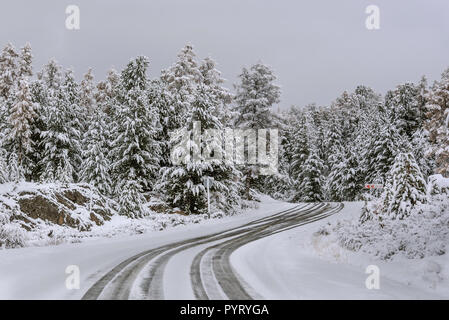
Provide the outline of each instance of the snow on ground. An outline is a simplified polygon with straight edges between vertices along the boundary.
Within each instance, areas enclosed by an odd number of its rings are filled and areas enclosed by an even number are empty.
[[[30,247],[15,249],[0,250],[0,299],[80,299],[88,288],[98,280],[105,273],[124,260],[140,252],[177,241],[222,231],[277,212],[294,206],[294,204],[280,202],[263,196],[258,209],[249,209],[244,214],[218,219],[204,220],[200,224],[182,225],[158,232],[150,232],[139,235],[129,236],[125,234],[109,238],[98,238],[80,243],[67,243],[56,246],[36,247]],[[79,267],[81,282],[79,290],[67,290],[65,283],[68,276],[65,272],[68,265],[75,265]],[[111,224],[112,229],[121,223],[116,221]]]
[[[267,299],[436,299],[449,298],[449,255],[419,259],[408,259],[399,257],[389,261],[382,261],[361,252],[352,252],[344,249],[337,244],[332,237],[328,237],[316,234],[320,227],[330,223],[334,223],[343,218],[358,219],[363,203],[345,203],[345,208],[337,214],[325,219],[284,232],[267,237],[248,244],[240,248],[231,255],[231,263],[245,281],[257,292]],[[369,274],[365,273],[366,268],[371,265],[379,266],[380,273],[380,289],[367,289],[365,282]]]

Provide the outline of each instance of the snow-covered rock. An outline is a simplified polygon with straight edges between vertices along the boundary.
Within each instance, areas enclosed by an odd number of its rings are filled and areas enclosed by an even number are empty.
[[[54,231],[48,229],[54,226],[59,226],[71,229],[75,232],[91,230],[93,226],[101,226],[115,214],[111,201],[98,193],[95,189],[88,185],[74,184],[64,184],[60,185],[52,184],[17,183],[8,183],[0,185],[0,246],[9,247],[23,246],[26,239],[30,236],[27,232],[37,232],[46,230],[48,237],[54,236]]]

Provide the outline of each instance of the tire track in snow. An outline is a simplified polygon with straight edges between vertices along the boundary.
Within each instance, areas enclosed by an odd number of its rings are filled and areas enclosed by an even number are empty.
[[[214,275],[219,287],[208,291],[213,292],[218,290],[232,296],[233,287],[239,288],[238,296],[251,298],[240,284],[241,280],[233,273],[229,263],[229,256],[247,237],[246,243],[281,230],[277,224],[287,227],[296,227],[294,222],[301,217],[302,221],[306,219],[305,215],[317,216],[316,210],[325,206],[324,204],[307,204],[293,207],[263,218],[258,219],[237,227],[221,232],[176,242],[143,252],[133,256],[119,264],[107,273],[92,286],[88,290],[82,298],[83,300],[104,299],[127,299],[131,298],[154,299],[164,299],[163,284],[163,276],[165,267],[172,256],[184,250],[211,242],[215,244],[202,251],[217,247],[221,249],[210,257],[215,269],[208,270],[209,276]],[[202,299],[209,298],[202,283],[200,266],[203,255],[198,254],[195,258],[191,267],[191,279],[195,297]],[[227,289],[223,291],[223,274],[232,276],[232,282],[224,285]],[[211,267],[209,261],[203,261],[203,270]],[[222,268],[218,273],[218,278],[215,270]],[[226,264],[220,267],[219,263]],[[265,230],[265,234],[260,232]],[[224,241],[217,244],[220,240]]]
[[[202,281],[203,274],[207,274],[214,273],[219,285],[229,299],[234,300],[246,300],[254,298],[260,298],[234,271],[230,263],[230,255],[237,249],[243,245],[270,235],[300,226],[326,217],[342,209],[343,205],[339,204],[337,207],[333,208],[323,204],[304,211],[299,215],[292,215],[286,219],[285,217],[280,217],[271,223],[260,226],[250,233],[241,236],[221,243],[217,245],[206,248],[195,257],[191,267],[191,279],[196,299],[209,299],[207,292],[212,291],[216,291],[216,284],[209,281]],[[212,263],[205,267],[203,261],[204,256],[211,255],[210,251],[214,251],[212,261]],[[207,267],[210,270],[202,270]]]

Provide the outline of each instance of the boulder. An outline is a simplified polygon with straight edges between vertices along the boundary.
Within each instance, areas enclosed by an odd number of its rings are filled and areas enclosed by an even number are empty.
[[[83,231],[88,231],[95,225],[100,226],[110,219],[114,212],[110,205],[111,201],[100,194],[96,189],[86,185],[71,184],[59,185],[36,184],[30,183],[23,183],[16,185],[12,185],[12,188],[0,195],[0,203],[14,212],[10,219],[19,221],[25,230],[32,230],[39,224],[53,224],[70,227]]]

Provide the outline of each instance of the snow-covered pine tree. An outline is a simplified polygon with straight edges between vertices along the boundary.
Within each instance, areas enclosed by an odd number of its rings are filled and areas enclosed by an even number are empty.
[[[107,115],[109,119],[113,118],[113,114],[115,114],[117,102],[116,102],[120,84],[120,75],[114,68],[108,71],[107,77],[104,81],[100,81],[97,85],[97,87],[94,93],[95,103],[103,109],[102,111]]]
[[[52,73],[47,84],[52,86],[47,88],[49,94],[47,104],[45,107],[45,119],[47,123],[45,130],[41,132],[41,142],[44,148],[43,155],[40,165],[42,169],[41,180],[45,181],[70,183],[77,179],[78,171],[81,161],[80,136],[79,105],[79,99],[78,88],[72,73],[69,69],[64,75],[63,82],[58,84],[59,81],[52,77],[61,69],[58,65],[55,70],[54,65],[51,67]]]
[[[104,116],[104,127],[102,131],[105,137],[108,137],[105,142],[105,146],[107,150],[111,150],[113,141],[117,138],[119,132],[115,132],[116,125],[115,121],[118,119],[119,109],[118,94],[120,90],[120,74],[114,69],[110,69],[108,73],[107,77],[104,81],[100,81],[97,85],[94,95],[96,108],[93,117],[98,112]],[[109,152],[105,156],[108,162],[112,164],[112,160],[109,156]]]
[[[239,76],[240,80],[239,84],[235,85],[236,92],[235,99],[235,106],[236,118],[233,120],[236,127],[248,129],[249,128],[253,129],[272,128],[275,124],[275,120],[272,111],[273,106],[280,101],[280,87],[275,84],[276,78],[271,68],[261,63],[257,63],[248,69],[244,68]]]
[[[38,79],[30,82],[30,88],[31,98],[34,105],[34,111],[36,115],[31,128],[32,154],[30,154],[31,166],[31,174],[30,181],[39,181],[42,171],[42,160],[45,148],[42,142],[41,132],[46,131],[47,125],[45,107],[47,104],[48,99],[47,95],[47,91],[42,80]]]
[[[306,125],[308,133],[309,139],[309,143],[315,147],[321,160],[323,164],[323,176],[328,174],[327,160],[329,152],[326,148],[325,134],[327,121],[328,121],[328,114],[324,107],[318,107],[314,104],[310,105],[306,106]]]
[[[323,144],[325,156],[325,166],[328,172],[325,178],[326,181],[324,185],[324,198],[329,201],[336,201],[340,198],[339,194],[340,190],[337,184],[335,184],[335,180],[331,180],[332,176],[334,176],[339,167],[344,160],[345,153],[345,149],[349,148],[348,143],[345,143],[343,133],[343,125],[344,121],[342,118],[342,114],[341,110],[336,110],[332,108],[329,111],[328,118],[324,124],[324,133]]]
[[[393,166],[390,172],[390,177],[391,185],[385,191],[386,194],[382,197],[385,199],[385,203],[388,207],[384,208],[389,217],[393,219],[397,218],[402,219],[408,217],[411,213],[413,208],[420,204],[424,204],[426,201],[426,193],[427,189],[426,182],[414,157],[411,153],[400,153],[396,158]]]
[[[55,59],[51,59],[47,64],[43,66],[42,70],[37,74],[38,79],[42,81],[44,86],[48,92],[47,94],[50,95],[54,94],[59,88],[63,81],[63,72],[61,67]]]
[[[17,63],[18,54],[14,46],[9,42],[4,48],[0,56],[0,144],[2,144],[9,130],[8,125],[9,111],[15,98],[15,88],[17,81],[18,72]]]
[[[18,67],[18,79],[22,79],[26,77],[30,77],[33,75],[32,66],[32,62],[33,58],[31,45],[27,42],[24,47],[22,47],[19,55],[17,63]]]
[[[293,177],[293,168],[292,163],[293,163],[295,154],[297,153],[296,148],[296,137],[298,130],[303,130],[306,136],[305,125],[305,121],[304,114],[303,110],[297,107],[293,106],[288,110],[286,111],[284,116],[285,120],[283,127],[282,125],[280,144],[283,151],[281,156],[286,163],[287,166],[286,171],[289,175],[289,176]]]
[[[341,96],[336,99],[331,105],[330,107],[333,113],[340,114],[341,122],[343,144],[352,140],[354,132],[357,128],[358,122],[358,115],[356,112],[352,95],[346,91],[344,91]]]
[[[318,150],[311,145],[309,155],[304,163],[304,164],[298,178],[298,193],[295,199],[305,202],[318,202],[323,201],[323,173],[323,163],[318,154]]]
[[[15,47],[9,42],[3,49],[0,58],[0,96],[6,101],[13,96],[13,88],[17,81],[19,70],[17,64],[17,59],[19,56]]]
[[[289,113],[285,112],[280,112],[277,116],[279,124],[279,137],[278,152],[279,156],[278,161],[278,173],[267,176],[265,179],[263,188],[265,193],[276,199],[289,200],[293,197],[293,181],[291,177],[292,149],[292,135],[296,128],[292,124],[295,119],[289,119]]]
[[[8,152],[0,146],[0,184],[10,182],[19,182],[24,180],[23,171],[19,166],[15,152]]]
[[[396,87],[396,89],[389,94],[387,94],[385,104],[391,110],[390,114],[392,122],[397,129],[399,134],[403,136],[406,136],[410,139],[422,123],[423,114],[421,114],[419,96],[420,88],[412,83],[406,83]]]
[[[196,55],[191,45],[186,45],[177,56],[177,61],[169,68],[161,72],[161,79],[166,85],[167,90],[171,95],[171,103],[169,113],[170,114],[168,128],[170,131],[181,128],[185,125],[186,117],[194,98],[196,87],[200,83],[202,76],[196,60]]]
[[[381,99],[381,95],[377,93],[371,88],[363,85],[359,85],[355,90],[352,96],[353,101],[357,110],[362,111],[366,111],[371,109],[376,108],[382,103]]]
[[[427,119],[426,110],[426,106],[428,102],[429,89],[427,80],[426,76],[422,76],[420,80],[416,86],[418,91],[417,99],[421,117],[420,116],[421,124],[420,122],[418,127],[423,128]]]
[[[101,107],[97,107],[92,114],[90,124],[88,129],[84,136],[83,143],[85,147],[83,151],[83,160],[81,168],[81,181],[94,185],[103,195],[112,195],[112,181],[110,175],[110,162],[107,156],[109,149],[107,137],[105,133],[107,126],[105,113]]]
[[[333,155],[333,160],[330,173],[327,178],[326,191],[329,200],[336,201],[355,201],[359,195],[361,190],[360,175],[360,166],[357,155],[351,147],[346,146],[346,148],[340,147],[340,149],[336,149]]]
[[[432,144],[430,155],[436,157],[436,172],[441,174],[446,177],[449,177],[449,69],[448,69],[442,73],[441,80],[434,83],[427,97],[426,114],[428,120],[426,124],[426,128],[429,132],[429,138]]]
[[[161,150],[160,167],[165,167],[170,165],[170,152],[171,148],[170,141],[170,134],[175,128],[171,127],[175,124],[172,121],[173,113],[172,115],[173,110],[171,107],[173,104],[172,96],[167,89],[167,84],[159,79],[155,79],[149,83],[147,92],[149,107],[157,113],[157,117],[160,121],[160,125],[157,131],[156,140],[159,141]]]
[[[428,131],[421,127],[413,133],[410,143],[410,149],[416,159],[418,164],[425,179],[432,175],[435,169],[435,160],[431,152],[430,153],[431,147]]]
[[[9,124],[10,128],[7,140],[9,147],[17,156],[19,170],[23,171],[23,176],[30,177],[32,169],[32,163],[29,157],[32,152],[32,142],[31,138],[32,134],[32,124],[36,118],[35,105],[32,101],[28,80],[24,77],[19,84],[16,95],[16,99],[11,108],[9,118]]]
[[[327,159],[335,152],[333,151],[341,150],[344,142],[343,139],[343,131],[342,124],[343,122],[341,118],[341,112],[335,112],[331,110],[328,115],[329,117],[323,125],[324,127],[324,132],[323,136],[324,144],[324,149],[327,154]]]
[[[294,185],[297,186],[296,191],[296,195],[294,196],[294,200],[299,200],[301,197],[301,192],[302,191],[298,190],[301,180],[301,175],[304,168],[305,163],[309,157],[310,153],[308,132],[306,126],[306,120],[304,116],[299,118],[297,122],[294,125],[292,132],[289,136],[289,149],[291,153],[291,163],[289,172],[292,179]]]
[[[199,70],[201,74],[201,83],[207,87],[208,94],[213,94],[218,105],[217,105],[215,109],[217,117],[221,120],[224,125],[228,125],[231,119],[231,117],[229,105],[232,101],[233,97],[229,90],[223,87],[223,83],[226,81],[222,77],[220,71],[216,69],[216,65],[215,61],[211,57],[206,57],[199,66]]]
[[[370,136],[365,138],[366,143],[360,157],[364,161],[363,167],[365,180],[361,183],[377,183],[382,184],[386,183],[386,179],[398,153],[406,147],[407,147],[406,140],[403,139],[398,132],[394,124],[386,117],[377,123],[373,123],[370,129]]]
[[[363,116],[371,113],[375,110],[378,109],[381,104],[381,97],[370,88],[362,85],[360,85],[355,89],[354,93],[349,93],[345,91],[336,101],[332,103],[332,109],[336,111],[341,111],[341,119],[343,120],[342,131],[344,143],[351,143],[356,139],[360,132],[359,128],[361,128],[360,121],[362,120]]]
[[[122,72],[119,92],[117,100],[119,109],[114,120],[115,126],[114,131],[118,134],[113,142],[109,156],[112,160],[112,177],[115,195],[119,197],[120,213],[132,217],[142,217],[144,213],[137,205],[144,202],[143,192],[151,191],[153,182],[159,170],[160,154],[160,146],[156,139],[158,121],[156,111],[148,107],[147,87],[148,83],[146,74],[149,63],[146,57],[141,56],[129,62],[127,66]]]
[[[238,182],[239,172],[235,169],[233,161],[223,161],[225,151],[223,147],[221,132],[223,125],[216,115],[217,100],[215,94],[208,91],[207,85],[199,84],[187,120],[188,127],[172,136],[172,155],[182,156],[182,160],[172,166],[163,168],[163,172],[159,187],[170,204],[181,209],[190,214],[203,213],[207,208],[207,201],[205,185],[205,178],[209,176],[212,180],[210,187],[211,197],[211,203],[215,208],[228,213],[232,211],[234,205],[238,203],[240,186]],[[201,136],[199,140],[188,138],[193,137],[198,124],[201,129]],[[216,134],[208,135],[205,130],[217,130]],[[187,137],[188,142],[183,143],[182,139]]]
[[[66,125],[68,130],[69,137],[71,141],[71,148],[69,151],[70,160],[75,171],[73,173],[74,182],[79,181],[79,171],[82,160],[82,149],[81,144],[83,136],[86,130],[88,115],[87,110],[81,106],[80,86],[75,80],[73,72],[70,69],[66,71],[63,85],[61,89],[62,90],[63,98],[67,107],[65,116],[67,123]]]
[[[271,110],[273,106],[280,101],[280,87],[275,84],[276,78],[271,68],[261,63],[257,63],[249,68],[243,68],[242,73],[239,75],[240,83],[235,85],[236,93],[234,101],[235,105],[233,109],[234,115],[233,123],[236,128],[245,129],[267,129],[277,127],[278,121]],[[252,189],[263,189],[264,182],[265,178],[258,175],[258,166],[246,164],[241,169],[246,187],[246,197],[251,199]],[[248,146],[245,146],[245,153],[246,155]]]
[[[87,73],[83,77],[83,79],[80,84],[80,104],[81,108],[85,109],[85,114],[90,115],[94,112],[95,106],[95,92],[94,77],[93,73],[92,68],[89,68]]]
[[[10,152],[8,153],[7,154],[7,163],[8,181],[11,182],[19,182],[24,180],[24,173],[18,161],[17,154],[14,152]]]

